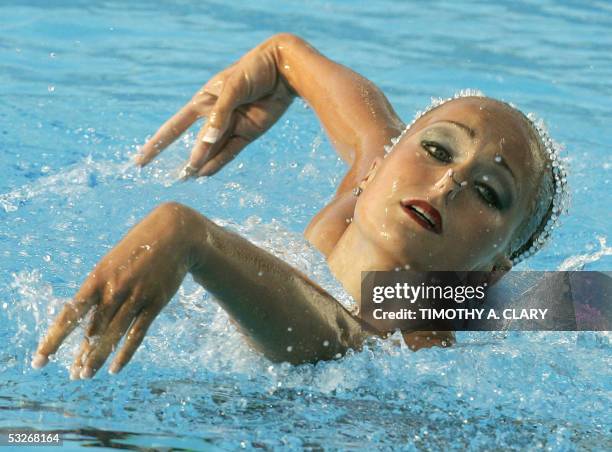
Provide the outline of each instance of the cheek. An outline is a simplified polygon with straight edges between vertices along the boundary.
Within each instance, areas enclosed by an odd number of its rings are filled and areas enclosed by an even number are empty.
[[[474,258],[485,258],[492,257],[496,255],[507,246],[511,233],[511,229],[508,225],[507,217],[499,213],[489,212],[484,208],[477,207],[476,209],[464,209],[465,214],[461,223],[458,227],[457,234],[468,247],[470,256]]]
[[[390,195],[398,191],[403,187],[427,187],[435,184],[437,172],[435,167],[427,156],[412,147],[394,150],[384,161],[372,182],[372,185],[376,186],[376,191],[382,194]]]

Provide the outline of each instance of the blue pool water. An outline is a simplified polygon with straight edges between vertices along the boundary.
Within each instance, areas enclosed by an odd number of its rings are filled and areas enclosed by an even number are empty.
[[[419,6],[401,2],[303,2],[73,1],[0,3],[0,342],[0,431],[25,427],[64,432],[66,447],[87,447],[204,449],[267,448],[337,448],[474,449],[483,448],[611,450],[611,346],[609,333],[460,333],[456,347],[412,353],[387,341],[337,361],[295,367],[273,364],[251,351],[205,292],[189,279],[158,319],[132,363],[116,378],[103,372],[91,381],[68,382],[67,368],[80,333],[75,333],[42,373],[29,369],[30,355],[53,314],[75,291],[92,266],[133,225],[161,201],[177,200],[209,216],[230,222],[244,234],[315,275],[323,285],[333,285],[318,257],[299,236],[309,219],[330,197],[345,168],[332,150],[312,112],[298,100],[276,126],[213,179],[173,185],[173,175],[188,154],[194,135],[188,135],[149,167],[139,171],[129,163],[138,145],[217,71],[275,32],[292,30],[328,55],[377,82],[406,121],[433,96],[448,96],[460,88],[477,88],[545,117],[553,135],[566,146],[571,163],[572,209],[547,250],[522,264],[519,269],[567,269],[610,270],[612,264],[610,199],[612,159],[608,133],[612,118],[612,4],[605,1],[438,1]]]

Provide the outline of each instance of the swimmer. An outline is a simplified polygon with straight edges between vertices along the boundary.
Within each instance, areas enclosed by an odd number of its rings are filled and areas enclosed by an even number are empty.
[[[360,301],[360,272],[410,267],[415,270],[478,270],[486,273],[492,285],[519,261],[538,250],[547,237],[560,209],[565,177],[551,141],[539,126],[510,105],[472,92],[438,103],[406,127],[380,89],[364,77],[322,55],[300,37],[283,33],[271,37],[209,80],[142,148],[136,163],[144,167],[200,118],[207,118],[180,177],[184,179],[212,176],[270,128],[298,95],[311,106],[348,170],[331,201],[315,216],[305,230],[305,237],[325,256],[332,273],[356,301]],[[116,349],[108,372],[117,373],[130,361],[157,315],[171,299],[188,273],[212,294],[251,344],[271,360],[297,364],[337,358],[350,349],[359,349],[367,338],[379,334],[304,274],[240,236],[221,227],[188,206],[164,202],[139,223],[93,268],[72,300],[65,305],[38,346],[31,365],[42,368],[83,317],[92,315],[70,371],[71,379],[92,378]],[[403,339],[413,349],[448,344],[454,340],[451,332],[404,332]]]

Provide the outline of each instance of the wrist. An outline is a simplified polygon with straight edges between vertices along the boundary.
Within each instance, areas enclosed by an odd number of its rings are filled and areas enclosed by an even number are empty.
[[[297,85],[297,81],[292,72],[292,68],[295,68],[294,60],[301,50],[309,46],[302,38],[290,33],[277,33],[267,42],[268,46],[267,48],[271,53],[275,63],[279,81],[285,85],[290,94],[294,97],[298,97],[300,89]]]
[[[191,271],[194,266],[198,265],[201,253],[202,237],[206,230],[203,223],[204,217],[194,210],[184,205],[177,202],[166,202],[159,206],[155,211],[162,217],[157,220],[158,224],[163,224],[163,234],[171,238],[171,245],[173,249],[181,255],[181,260],[187,269],[187,271]]]
[[[209,226],[212,222],[198,212],[188,207],[183,206],[184,212],[182,212],[184,224],[181,234],[186,247],[185,262],[189,273],[193,273],[194,270],[201,267],[205,262],[205,257],[209,243],[209,234],[210,228]]]

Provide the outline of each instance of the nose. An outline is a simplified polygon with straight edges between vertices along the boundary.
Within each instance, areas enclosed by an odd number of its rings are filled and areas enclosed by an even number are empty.
[[[468,185],[467,180],[461,180],[457,178],[455,171],[451,168],[446,171],[441,178],[435,185],[442,193],[444,193],[446,203],[454,199],[457,194]]]

